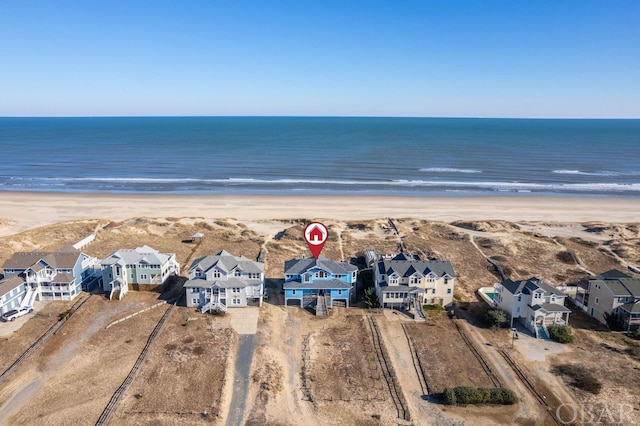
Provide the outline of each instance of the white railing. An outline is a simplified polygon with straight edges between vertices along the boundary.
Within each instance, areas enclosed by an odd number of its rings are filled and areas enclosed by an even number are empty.
[[[33,304],[34,298],[35,300],[36,290],[33,288],[29,287],[23,299],[20,304],[20,308],[27,307],[31,307]]]

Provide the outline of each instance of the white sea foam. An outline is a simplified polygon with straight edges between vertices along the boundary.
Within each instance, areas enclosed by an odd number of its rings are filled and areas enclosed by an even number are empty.
[[[612,171],[604,171],[588,172],[577,170],[553,170],[553,173],[558,174],[574,175],[595,176],[612,176],[633,175],[637,175],[634,173],[623,173]]]
[[[437,173],[460,173],[469,174],[482,173],[482,170],[470,169],[447,168],[435,167],[430,168],[422,168],[418,170],[422,172]]]
[[[266,187],[270,186],[278,190],[294,190],[296,185],[305,185],[313,187],[320,186],[327,190],[337,190],[341,187],[357,187],[355,186],[386,188],[400,187],[411,188],[423,188],[450,191],[463,191],[484,190],[506,192],[571,192],[578,193],[599,192],[640,192],[640,183],[607,183],[603,182],[583,183],[540,183],[526,182],[476,181],[404,179],[391,180],[357,179],[302,179],[282,178],[274,179],[240,178],[199,179],[189,178],[159,178],[94,177],[90,178],[13,178],[9,180],[30,182],[28,184],[16,183],[10,185],[16,187],[35,187],[62,186],[66,182],[79,182],[88,181],[105,185],[117,183],[126,186],[127,183],[137,185],[151,184],[155,185],[164,184],[171,184],[172,188],[166,190],[173,191],[177,189],[172,186],[186,185],[185,189],[212,186],[221,188],[228,187]]]

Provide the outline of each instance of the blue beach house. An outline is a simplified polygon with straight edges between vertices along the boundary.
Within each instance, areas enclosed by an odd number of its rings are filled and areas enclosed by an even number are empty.
[[[284,266],[285,280],[283,287],[285,295],[285,306],[289,306],[290,301],[297,301],[299,306],[304,307],[316,301],[320,307],[325,302],[327,307],[334,307],[334,301],[339,301],[349,308],[349,302],[354,296],[358,268],[354,265],[343,262],[332,261],[322,255],[317,258],[303,258],[286,261]]]

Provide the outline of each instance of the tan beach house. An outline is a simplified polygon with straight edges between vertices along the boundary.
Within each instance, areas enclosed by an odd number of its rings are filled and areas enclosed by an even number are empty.
[[[401,253],[394,256],[380,256],[373,262],[374,280],[375,289],[380,304],[383,308],[406,309],[414,308],[421,314],[423,304],[436,305],[446,307],[452,305],[456,276],[450,262],[435,259],[421,260],[405,254]]]
[[[620,327],[627,330],[634,329],[640,327],[640,280],[615,269],[599,274],[596,278],[589,281],[589,288],[587,304],[587,310],[588,314],[603,323],[607,324],[605,314],[616,316]]]

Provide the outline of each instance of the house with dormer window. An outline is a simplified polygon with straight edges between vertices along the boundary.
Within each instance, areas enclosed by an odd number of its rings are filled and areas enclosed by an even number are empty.
[[[218,309],[226,311],[228,307],[243,307],[253,305],[262,306],[264,290],[264,263],[253,261],[243,256],[237,257],[226,251],[222,250],[214,256],[207,256],[194,260],[188,270],[189,279],[184,285],[187,307],[197,307],[202,312]]]
[[[552,324],[567,325],[570,312],[564,305],[566,295],[561,291],[540,279],[533,277],[526,280],[515,281],[508,279],[494,286],[495,291],[494,300],[497,307],[505,311],[510,316],[511,326],[513,328],[514,320],[518,320],[522,323],[537,337],[548,338],[547,326]]]
[[[316,302],[320,306],[334,307],[334,302],[339,301],[347,307],[355,295],[355,285],[357,278],[357,267],[348,263],[333,261],[323,256],[316,258],[307,258],[293,259],[285,262],[284,268],[285,280],[283,287],[285,294],[285,306],[289,306],[293,301],[300,307]]]
[[[82,291],[82,287],[91,277],[96,259],[70,247],[65,247],[55,252],[16,252],[4,263],[3,268],[5,279],[12,277],[11,285],[2,287],[7,288],[11,287],[11,300],[7,299],[2,309],[11,309],[21,306],[31,306],[34,300],[72,300]]]
[[[103,280],[103,290],[109,294],[109,300],[122,299],[129,290],[152,290],[161,285],[172,275],[179,275],[180,267],[174,253],[162,253],[146,245],[133,249],[122,249],[113,253],[100,262]]]
[[[388,256],[379,258],[375,261],[373,269],[375,290],[380,304],[383,308],[408,309],[414,305],[430,304],[444,306],[452,305],[455,280],[455,275],[451,262],[434,259],[428,260],[419,260],[401,253],[392,257]]]

